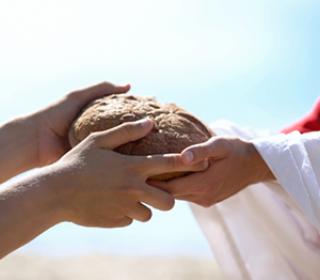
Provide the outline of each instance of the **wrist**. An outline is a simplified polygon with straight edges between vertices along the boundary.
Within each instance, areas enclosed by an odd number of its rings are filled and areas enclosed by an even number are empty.
[[[249,167],[251,184],[261,182],[274,180],[275,178],[272,172],[252,142],[246,142],[247,147],[247,151],[248,167]]]
[[[43,170],[35,174],[23,179],[15,183],[0,191],[0,211],[3,215],[1,216],[0,223],[1,232],[0,239],[0,258],[25,244],[43,232],[62,221],[62,215],[54,188],[55,187],[51,182],[50,177],[50,173]]]
[[[1,151],[0,166],[1,173],[0,178],[0,183],[20,173],[33,168],[37,167],[37,151],[36,146],[37,136],[37,132],[35,124],[32,121],[30,117],[21,117],[13,120],[5,124],[0,127],[0,147]]]
[[[62,221],[62,209],[59,202],[60,200],[50,169],[43,169],[36,173],[13,184],[6,189],[0,192],[0,196],[5,197],[4,203],[0,204],[0,208],[5,206],[7,200],[9,209],[6,211],[17,212],[16,219],[20,220],[21,218],[18,212],[23,211],[24,214],[30,214],[30,225],[38,220],[44,221],[43,224],[47,229]],[[17,211],[17,205],[19,210]]]
[[[39,124],[38,120],[35,115],[30,115],[21,117],[14,120],[13,122],[16,126],[16,129],[19,130],[22,139],[21,140],[20,145],[17,141],[18,146],[19,144],[23,150],[24,155],[26,155],[24,161],[25,159],[25,166],[26,170],[34,168],[40,167],[39,162],[38,148],[39,136]]]
[[[35,180],[40,187],[39,193],[41,193],[43,204],[42,206],[45,213],[46,213],[50,216],[52,223],[56,224],[67,220],[68,214],[68,200],[71,196],[71,192],[66,183],[67,181],[70,185],[70,182],[61,171],[56,164],[52,165],[41,169],[38,175]]]
[[[73,182],[75,181],[67,174],[73,173],[69,169],[69,167],[58,161],[50,166],[43,168],[43,175],[46,179],[48,193],[50,193],[50,204],[54,210],[56,214],[56,218],[61,222],[66,221],[70,221],[72,214],[72,209],[71,205],[72,200],[75,195],[76,191],[75,187],[77,183]]]

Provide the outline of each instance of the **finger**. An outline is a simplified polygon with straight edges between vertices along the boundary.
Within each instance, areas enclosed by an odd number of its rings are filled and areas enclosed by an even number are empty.
[[[174,197],[179,196],[189,195],[191,194],[198,193],[200,190],[199,185],[201,181],[200,181],[202,176],[199,174],[192,174],[190,175],[176,179],[166,182],[160,181],[148,180],[148,184],[149,184],[160,189],[165,191],[173,195]]]
[[[132,219],[128,217],[124,217],[118,220],[117,221],[115,224],[116,227],[125,227],[131,225],[133,223],[133,219]]]
[[[169,173],[182,172],[197,172],[206,170],[209,166],[209,162],[206,160],[197,164],[193,165],[187,165],[184,163],[180,154],[167,154],[165,155],[153,155],[145,157],[140,157],[140,168],[142,173],[148,177]]]
[[[194,203],[196,203],[196,197],[194,195],[190,194],[188,195],[184,195],[178,196],[180,195],[174,196],[176,200],[186,201]]]
[[[225,142],[223,138],[214,137],[212,138],[206,142],[198,144],[191,146],[184,150],[181,154],[182,159],[184,163],[189,165],[192,164],[202,161],[209,158],[214,158],[221,157],[225,152],[225,146],[224,142]]]
[[[131,218],[142,222],[146,222],[150,220],[152,216],[152,211],[147,207],[140,203],[136,203],[136,205],[129,210],[127,215]]]
[[[145,184],[142,188],[142,190],[138,198],[141,202],[145,203],[155,208],[160,210],[165,211],[171,210],[174,206],[175,202],[173,196],[164,191],[161,190],[153,187],[147,184]]]
[[[111,83],[107,82],[103,82],[96,85],[87,88],[72,92],[69,96],[69,97],[73,98],[80,99],[85,103],[86,103],[97,98],[112,94],[116,94],[125,93],[129,91],[130,90],[130,86],[129,84],[125,85],[115,85]]]
[[[193,203],[207,208],[222,201],[226,199],[226,197],[224,196],[222,196],[211,194],[204,195],[203,193],[195,193],[197,192],[189,194],[181,195],[174,195],[174,198],[177,200],[181,200],[191,202]]]
[[[174,195],[175,200],[184,201],[188,202],[202,206],[203,206],[198,194],[187,194],[183,195]]]
[[[134,122],[125,123],[121,125],[111,129],[99,132],[94,132],[94,136],[99,147],[103,148],[114,149],[120,146],[129,142],[135,141],[146,136],[153,128],[153,122],[149,119],[145,119]]]
[[[219,202],[217,199],[213,200],[212,198],[209,198],[197,195],[191,194],[192,195],[175,196],[175,199],[183,201],[186,201],[203,207],[208,208]]]

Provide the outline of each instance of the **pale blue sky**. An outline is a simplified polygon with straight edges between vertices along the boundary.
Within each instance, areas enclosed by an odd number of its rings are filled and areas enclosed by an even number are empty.
[[[220,118],[226,118],[246,126],[276,130],[293,121],[309,109],[318,96],[320,88],[319,70],[320,24],[320,2],[315,0],[166,0],[159,1],[147,0],[86,1],[76,0],[61,1],[30,0],[1,0],[0,5],[0,100],[1,108],[0,121],[5,121],[17,115],[31,112],[59,98],[66,92],[104,80],[132,83],[134,94],[153,95],[165,102],[174,102],[186,108],[207,122]],[[134,252],[139,243],[149,238],[148,252],[203,254],[207,256],[209,251],[186,206],[181,203],[170,216],[157,214],[151,225],[137,225],[125,231],[84,231],[67,225],[57,228],[30,245],[29,248],[44,248],[48,246],[59,251],[59,241],[70,245],[81,243],[73,236],[80,236],[88,248],[103,243],[101,247],[116,252]],[[167,233],[166,242],[155,244],[155,240],[161,239],[162,232]],[[112,247],[108,241],[112,239]]]

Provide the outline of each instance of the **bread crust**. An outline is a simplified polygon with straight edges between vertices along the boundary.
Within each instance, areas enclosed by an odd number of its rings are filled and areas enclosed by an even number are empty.
[[[69,132],[69,142],[72,147],[80,142],[93,132],[109,129],[124,123],[139,120],[147,117],[153,120],[155,124],[153,130],[144,138],[121,146],[116,149],[117,152],[129,155],[149,155],[173,153],[179,153],[189,146],[195,144],[207,141],[211,136],[209,129],[199,120],[189,113],[174,104],[169,104],[161,105],[155,98],[127,95],[119,95],[116,94],[97,99],[92,102],[85,107],[72,125]],[[152,179],[168,180],[183,175],[183,173],[170,173],[155,177]]]

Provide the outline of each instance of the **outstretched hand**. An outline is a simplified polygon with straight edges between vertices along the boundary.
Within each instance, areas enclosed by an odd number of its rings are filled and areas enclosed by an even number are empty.
[[[199,164],[186,166],[183,162],[180,154],[176,154],[145,156],[134,156],[122,155],[112,150],[129,142],[137,140],[145,136],[151,131],[153,126],[152,121],[148,119],[124,124],[109,130],[93,133],[53,165],[53,173],[58,173],[56,185],[63,186],[62,204],[66,214],[63,219],[86,226],[111,227],[127,226],[132,220],[147,221],[151,218],[151,210],[146,206],[149,205],[160,210],[170,210],[174,204],[173,196],[164,191],[149,185],[146,182],[149,177],[171,172],[192,171],[202,171],[206,166]]]
[[[93,133],[53,164],[41,169],[33,175],[11,184],[9,188],[0,191],[0,211],[2,215],[0,219],[0,258],[31,240],[46,230],[63,221],[68,221],[85,226],[104,227],[121,227],[129,225],[133,220],[148,221],[151,217],[152,213],[149,206],[162,210],[170,210],[174,204],[174,198],[166,192],[147,184],[147,178],[170,172],[178,172],[199,171],[205,168],[202,164],[187,167],[183,162],[180,154],[145,156],[130,156],[117,153],[112,150],[123,144],[140,139],[148,134],[153,129],[152,120],[142,120],[137,122],[127,123],[111,129]]]
[[[91,101],[97,98],[113,94],[119,94],[128,92],[130,88],[130,85],[121,86],[117,86],[111,83],[105,82],[82,90],[75,91],[67,95],[61,100],[45,109],[38,112],[32,116],[33,120],[36,124],[37,136],[37,153],[36,166],[44,166],[52,163],[56,161],[70,149],[68,141],[68,131],[71,124],[84,106]]]
[[[214,137],[204,143],[192,146],[182,152],[182,157],[185,164],[195,164],[207,159],[211,166],[205,171],[193,174],[180,179],[176,179],[168,182],[151,181],[150,184],[160,188],[169,192],[177,199],[189,201],[205,207],[209,207],[230,197],[251,184],[274,179],[274,176],[252,143],[236,138]]]

